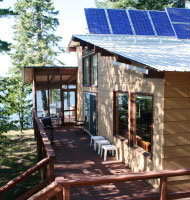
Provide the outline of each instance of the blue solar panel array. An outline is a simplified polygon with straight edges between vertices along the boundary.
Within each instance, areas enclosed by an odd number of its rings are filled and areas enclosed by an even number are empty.
[[[109,19],[112,29],[113,34],[120,34],[133,35],[133,33],[128,16],[126,12],[126,10],[112,9],[108,9],[107,11]]]
[[[86,17],[89,30],[90,33],[95,34],[109,34],[111,33],[109,27],[105,12],[105,10],[103,9],[85,9],[85,13]]]
[[[165,13],[167,12],[159,11],[149,11],[150,16],[152,20],[154,26],[157,34],[159,36],[175,36],[175,35],[174,31],[170,22],[167,14]]]
[[[166,11],[167,11],[170,18],[175,31],[178,38],[181,39],[190,39],[190,9],[180,8],[167,8]]]
[[[177,22],[186,23],[190,23],[190,9],[180,8],[166,8],[166,12],[167,11],[172,22]]]
[[[190,24],[173,24],[176,34],[179,39],[190,39]]]
[[[107,9],[108,10],[102,9],[89,8],[85,9],[85,13],[89,31],[89,33],[94,34],[110,34],[131,35],[154,36],[165,36],[176,37],[180,39],[190,39],[190,9],[178,8],[167,8],[166,12],[162,11],[153,11],[131,10]]]
[[[146,11],[129,10],[130,17],[135,31],[136,35],[149,35],[154,36],[155,34],[149,18],[148,16],[148,12]]]

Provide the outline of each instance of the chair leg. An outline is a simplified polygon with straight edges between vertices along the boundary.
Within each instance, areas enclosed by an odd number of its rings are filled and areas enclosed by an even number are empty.
[[[100,154],[100,150],[101,144],[99,144],[98,149],[98,156]]]
[[[92,139],[91,137],[90,148],[92,145]]]
[[[96,151],[96,147],[97,143],[96,145],[96,140],[94,140],[94,151]]]
[[[118,161],[118,152],[116,148],[116,158]]]
[[[101,148],[101,158],[103,153],[103,148]]]
[[[105,149],[104,152],[104,161],[106,161],[107,157],[107,149]]]

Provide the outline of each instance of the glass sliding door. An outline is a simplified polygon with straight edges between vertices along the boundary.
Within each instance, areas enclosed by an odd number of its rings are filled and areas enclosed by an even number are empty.
[[[92,135],[96,135],[96,122],[97,118],[96,109],[96,94],[88,93],[84,93],[84,119],[86,122],[86,131],[87,131]]]
[[[63,104],[64,111],[63,109],[64,115],[64,123],[71,123],[76,121],[76,92],[75,90],[71,91],[73,90],[64,90],[63,92],[64,106]]]

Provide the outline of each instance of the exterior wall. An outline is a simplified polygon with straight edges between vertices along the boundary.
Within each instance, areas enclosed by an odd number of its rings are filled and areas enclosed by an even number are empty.
[[[82,58],[81,60],[82,54],[82,47],[77,47],[77,52],[76,50],[77,56],[78,69],[77,82],[77,120],[83,120],[83,103],[80,102],[83,102],[83,84],[82,69]]]
[[[103,135],[118,147],[120,159],[126,163],[133,171],[137,172],[142,171],[159,170],[163,170],[162,159],[162,143],[163,135],[164,113],[164,79],[157,79],[143,78],[143,74],[132,71],[126,70],[122,67],[114,67],[111,63],[113,57],[100,57],[98,65],[98,107],[99,112],[98,119],[98,125],[99,135]],[[127,141],[122,141],[117,137],[113,137],[113,90],[118,91],[126,91],[130,93],[140,92],[147,93],[151,93],[154,95],[153,108],[153,148],[153,155],[152,159],[148,158],[143,155],[144,151],[139,146],[135,149],[128,146]],[[158,183],[157,181],[152,181],[156,188]],[[135,65],[134,63],[131,64]]]
[[[164,109],[165,114],[164,119],[164,137],[163,148],[164,154],[163,161],[164,169],[168,169],[189,168],[190,166],[190,86],[190,73],[178,72],[166,72],[165,75],[165,100],[164,104],[165,110]],[[169,180],[174,181],[169,184],[169,188],[173,190],[189,190],[190,186],[190,176],[185,176],[181,177],[176,177]]]
[[[106,137],[110,142],[114,144],[118,147],[120,160],[126,163],[133,171],[137,172],[142,171],[159,170],[163,170],[162,157],[163,159],[162,150],[163,135],[164,113],[164,79],[159,79],[143,78],[143,74],[134,71],[126,70],[122,67],[114,67],[111,63],[114,58],[112,57],[101,57],[99,54],[98,59],[98,87],[82,87],[82,62],[79,58],[79,76],[78,78],[80,91],[78,88],[79,95],[78,102],[78,116],[82,116],[83,101],[82,100],[83,92],[85,91],[94,92],[98,94],[98,102],[97,106],[98,112],[98,131],[97,135],[101,135]],[[154,95],[153,108],[153,117],[154,121],[153,132],[153,155],[152,159],[149,158],[143,155],[145,151],[138,147],[135,149],[127,145],[127,140],[123,140],[113,135],[113,91],[125,91],[131,93],[140,92],[147,93],[151,93]],[[153,180],[151,183],[157,186],[158,182]]]

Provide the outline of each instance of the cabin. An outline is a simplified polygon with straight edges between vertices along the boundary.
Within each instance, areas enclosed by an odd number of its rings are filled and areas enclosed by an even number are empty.
[[[164,11],[126,10],[110,9],[96,9],[88,8],[85,12],[89,33],[84,35],[73,35],[68,47],[68,51],[75,52],[78,62],[78,67],[63,66],[33,67],[24,67],[23,72],[24,83],[32,83],[33,89],[33,111],[34,133],[37,142],[38,162],[29,169],[0,188],[0,198],[8,191],[33,174],[40,172],[41,182],[20,196],[19,199],[87,199],[91,198],[96,199],[158,199],[162,200],[173,199],[189,198],[190,190],[190,72],[190,9],[184,9],[168,8]],[[103,136],[113,145],[118,155],[118,160],[110,155],[107,160],[99,156],[91,144],[92,136]],[[45,118],[50,119],[54,125],[48,128],[42,123]],[[82,131],[77,127],[78,122],[82,123]]]
[[[163,12],[159,11],[142,11],[107,9],[86,9],[85,11],[88,27],[90,34],[82,35],[73,35],[68,47],[69,51],[76,52],[78,60],[78,74],[77,79],[78,85],[77,92],[77,113],[78,119],[83,120],[87,123],[85,130],[91,135],[98,135],[103,136],[116,145],[119,151],[119,159],[136,172],[159,170],[168,170],[182,168],[188,168],[190,164],[190,64],[190,43],[189,39],[190,35],[184,27],[184,22],[175,23],[175,19],[174,15],[184,16],[182,12],[190,13],[189,9],[177,9],[171,8]],[[169,178],[168,189],[176,191],[190,189],[190,177],[188,176]],[[153,180],[149,182],[156,187],[159,185],[157,180]],[[144,23],[144,27],[139,25]]]

